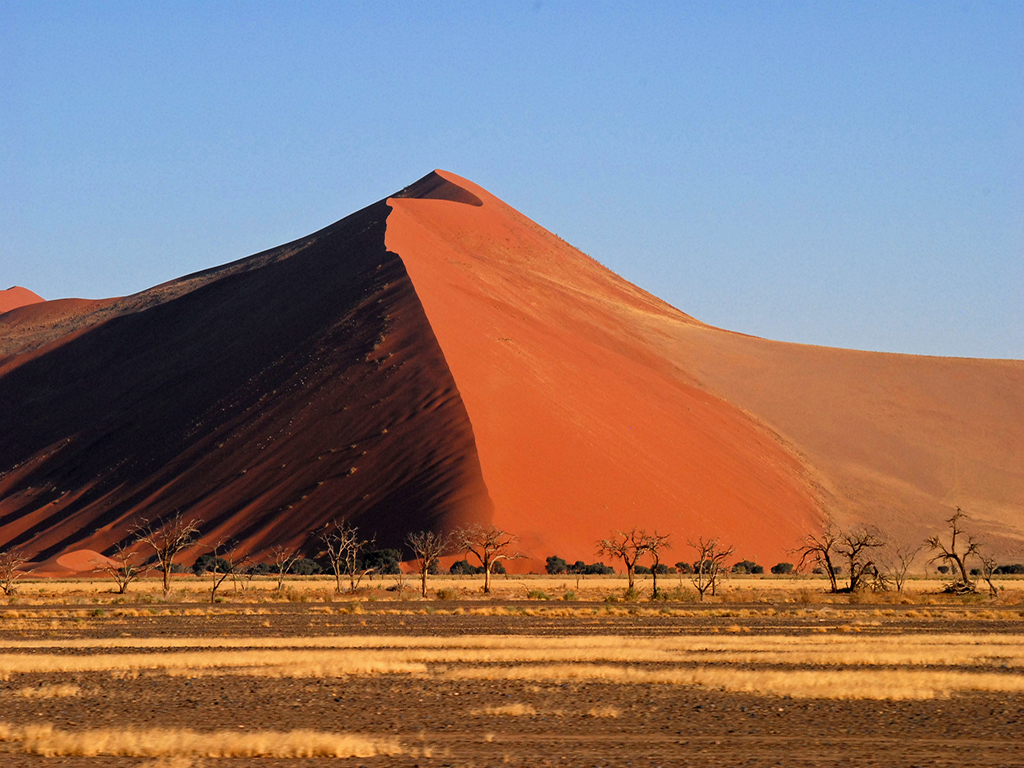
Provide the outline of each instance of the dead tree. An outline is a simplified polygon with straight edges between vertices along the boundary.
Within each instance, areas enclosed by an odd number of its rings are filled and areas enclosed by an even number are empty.
[[[283,592],[284,578],[296,561],[302,557],[301,552],[297,549],[291,549],[281,546],[276,546],[270,551],[272,556],[277,576],[277,592]]]
[[[846,559],[849,567],[849,585],[846,590],[852,593],[863,587],[868,578],[879,575],[874,561],[872,557],[872,551],[884,546],[884,542],[867,529],[850,531],[841,535],[836,550],[838,554]]]
[[[216,592],[226,579],[238,570],[239,565],[227,556],[222,556],[220,553],[225,546],[225,540],[222,539],[212,546],[209,560],[206,569],[211,575],[211,604],[216,602]],[[229,546],[224,555],[229,555],[231,550]],[[243,558],[244,563],[248,558]]]
[[[0,552],[0,589],[6,597],[14,594],[17,590],[16,584],[17,580],[34,570],[22,568],[29,560],[19,550],[11,549]]]
[[[423,598],[427,597],[427,576],[431,569],[439,563],[439,558],[449,549],[451,539],[449,535],[443,535],[428,531],[421,531],[407,534],[406,543],[420,563],[419,570],[421,581],[421,591]]]
[[[614,536],[597,542],[597,555],[605,555],[622,560],[627,572],[628,589],[633,591],[635,580],[635,570],[638,560],[651,551],[652,543],[652,537],[643,529],[633,528],[628,532],[616,531]]]
[[[955,513],[946,521],[949,528],[949,545],[938,535],[933,536],[926,540],[926,544],[935,554],[928,562],[943,561],[953,570],[953,580],[945,588],[947,592],[959,594],[976,592],[976,584],[969,578],[968,557],[979,555],[980,544],[963,529],[962,522],[968,516],[957,506]]]
[[[181,551],[193,544],[197,537],[201,521],[197,519],[183,520],[180,513],[175,513],[174,517],[162,525],[151,523],[144,518],[133,530],[139,540],[154,550],[157,562],[163,573],[163,593],[165,597],[169,594],[172,568],[175,559]]]
[[[360,569],[362,553],[375,542],[375,537],[370,539],[360,539],[358,528],[345,522],[339,523],[334,521],[317,534],[324,548],[321,553],[328,558],[336,579],[336,590],[339,594],[342,590],[342,576],[348,576],[350,581],[350,591],[355,592],[362,578],[375,569]]]
[[[691,582],[698,591],[700,600],[703,601],[706,592],[710,589],[712,596],[716,595],[717,587],[725,571],[725,561],[734,551],[733,546],[725,547],[721,546],[718,538],[707,540],[699,537],[698,542],[688,541],[689,545],[697,552],[698,558],[693,567],[693,572],[690,576]]]
[[[800,559],[795,570],[800,571],[809,562],[817,563],[824,571],[830,580],[830,590],[833,594],[838,592],[835,565],[833,561],[837,556],[837,549],[841,539],[841,532],[835,527],[833,523],[829,522],[820,534],[807,534],[801,547],[794,550],[794,554],[800,554]]]
[[[658,593],[657,578],[660,565],[660,559],[664,550],[672,548],[669,542],[670,534],[660,535],[656,531],[649,536],[649,551],[652,561],[652,578],[653,584],[652,599],[658,599]]]
[[[114,545],[114,553],[101,561],[97,561],[97,568],[115,581],[118,594],[125,594],[130,583],[145,573],[149,568],[144,564],[137,564],[135,561],[138,556],[137,552],[127,550],[121,543]]]
[[[880,559],[883,571],[898,592],[903,592],[909,570],[920,551],[923,545],[914,546],[905,543],[892,546]]]
[[[493,525],[473,525],[456,530],[453,534],[456,549],[466,554],[472,554],[480,563],[484,570],[484,593],[489,594],[491,571],[494,564],[502,560],[513,560],[523,558],[522,554],[511,549],[513,544],[517,541],[517,537]]]
[[[982,576],[988,585],[990,597],[997,597],[999,592],[998,587],[993,583],[992,579],[995,574],[997,566],[995,559],[987,555],[979,553],[979,558],[982,564],[980,571]]]

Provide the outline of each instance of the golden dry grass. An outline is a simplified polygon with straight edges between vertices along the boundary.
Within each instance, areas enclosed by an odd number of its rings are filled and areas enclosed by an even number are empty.
[[[850,634],[750,636],[746,634],[660,637],[593,636],[465,636],[453,637],[369,636],[203,639],[212,650],[194,650],[197,639],[122,638],[60,642],[65,648],[86,653],[26,653],[58,644],[45,641],[4,642],[7,653],[0,654],[0,678],[29,673],[107,672],[120,677],[146,673],[176,676],[231,675],[296,678],[383,674],[405,674],[449,679],[541,681],[580,680],[613,684],[660,684],[713,687],[727,690],[799,697],[838,698],[913,699],[941,697],[965,691],[1024,692],[1024,636],[1013,634],[975,636],[965,634],[865,635]],[[138,649],[135,653],[107,652],[127,648]]]
[[[48,723],[21,727],[0,722],[0,741],[19,743],[24,752],[50,757],[76,756],[91,757],[104,755],[109,756],[164,758],[199,757],[221,758],[254,757],[301,758],[322,757],[370,757],[379,755],[392,756],[404,753],[397,741],[390,739],[306,730],[280,731],[263,731],[247,733],[226,730],[207,732],[173,728],[137,729],[86,729],[74,731],[58,729]]]

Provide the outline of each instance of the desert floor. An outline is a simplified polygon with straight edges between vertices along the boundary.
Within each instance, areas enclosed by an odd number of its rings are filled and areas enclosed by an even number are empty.
[[[0,764],[7,766],[356,766],[477,766],[496,765],[662,766],[965,766],[1024,765],[1024,594],[1009,580],[999,598],[948,598],[930,593],[931,582],[913,582],[908,596],[827,596],[809,579],[731,580],[721,596],[700,604],[683,590],[678,601],[604,602],[622,586],[614,579],[589,579],[577,590],[574,578],[500,578],[486,600],[473,579],[433,579],[428,601],[407,589],[399,600],[390,581],[365,584],[356,595],[334,595],[331,580],[291,581],[280,594],[271,579],[222,588],[211,605],[207,582],[179,576],[166,600],[152,580],[132,585],[126,596],[111,594],[110,583],[44,580],[22,583],[18,594],[0,602]],[[571,589],[583,600],[524,599],[529,590],[559,597]],[[437,588],[452,590],[456,599],[437,600]]]

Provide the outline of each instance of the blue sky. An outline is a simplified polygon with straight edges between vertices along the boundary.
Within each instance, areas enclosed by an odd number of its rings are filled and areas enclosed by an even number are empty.
[[[472,179],[623,276],[704,321],[734,330],[787,341],[923,354],[1024,358],[1024,2],[504,3],[5,2],[0,5],[0,285],[25,285],[47,298],[120,296],[308,234],[440,167]]]

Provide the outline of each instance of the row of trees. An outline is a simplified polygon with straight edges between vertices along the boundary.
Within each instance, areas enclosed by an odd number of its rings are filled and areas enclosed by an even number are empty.
[[[944,591],[953,594],[977,593],[979,577],[987,583],[990,594],[994,596],[999,593],[991,577],[1001,572],[1013,572],[1013,567],[999,567],[992,556],[985,552],[981,543],[965,529],[966,514],[958,507],[952,516],[946,520],[946,532],[931,536],[919,545],[897,544],[889,546],[879,532],[864,528],[840,529],[830,521],[820,533],[807,535],[801,548],[795,551],[801,556],[797,570],[810,563],[829,577],[831,592],[853,592],[868,588],[878,591],[893,589],[902,591],[911,565],[923,549],[931,552],[929,563],[940,563],[939,572],[950,575]],[[848,582],[841,588],[837,577],[845,571]]]

